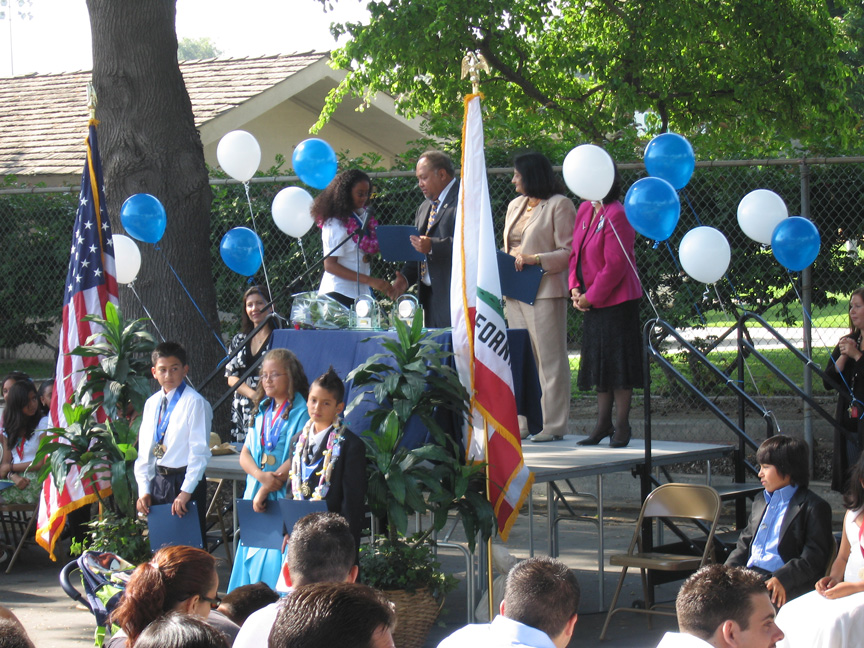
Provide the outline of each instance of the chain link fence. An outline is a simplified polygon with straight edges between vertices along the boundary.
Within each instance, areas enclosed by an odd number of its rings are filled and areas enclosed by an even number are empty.
[[[687,337],[706,348],[734,322],[742,309],[758,312],[802,348],[802,323],[812,317],[814,362],[822,366],[842,331],[848,329],[847,300],[850,292],[864,283],[864,263],[860,246],[864,232],[864,157],[826,160],[774,160],[698,163],[693,178],[681,194],[681,221],[669,241],[658,244],[638,236],[636,254],[641,279],[650,299],[643,300],[643,320],[659,317],[687,331]],[[0,238],[3,279],[0,283],[0,367],[22,369],[37,377],[47,377],[53,370],[57,323],[68,258],[70,230],[76,207],[77,188],[0,189]],[[249,187],[252,219],[244,186],[229,180],[213,180],[212,233],[212,271],[226,339],[239,327],[240,298],[250,281],[230,271],[219,258],[219,241],[232,226],[254,226],[263,240],[265,269],[279,311],[288,314],[291,294],[318,288],[320,269],[309,270],[321,257],[321,239],[315,226],[301,240],[287,236],[276,227],[270,215],[270,205],[278,190],[293,184],[302,186],[296,177],[254,178]],[[758,188],[772,189],[785,199],[790,215],[806,215],[816,224],[821,236],[821,251],[809,277],[788,273],[765,248],[743,235],[736,221],[737,204],[748,192]],[[686,279],[677,260],[678,243],[687,231],[699,225],[709,225],[724,232],[733,251],[727,278],[710,287]],[[412,224],[421,196],[412,172],[371,173],[375,185],[372,205],[376,219],[383,224]],[[515,196],[509,168],[489,170],[489,185],[497,237],[501,241],[506,206]],[[717,387],[684,354],[669,348],[687,374],[709,393]],[[756,368],[748,377],[757,393],[766,397],[782,392],[775,380]],[[651,391],[673,399],[684,398],[683,392],[658,371]],[[626,188],[645,174],[643,164],[619,164]],[[580,319],[578,312],[570,308],[569,335],[571,348],[578,352]],[[372,275],[393,279],[398,266],[375,259]],[[716,363],[732,362],[734,352],[718,347]],[[788,371],[799,384],[803,369],[789,365]],[[812,308],[804,313],[802,298],[812,301]],[[263,269],[251,282],[265,283]]]

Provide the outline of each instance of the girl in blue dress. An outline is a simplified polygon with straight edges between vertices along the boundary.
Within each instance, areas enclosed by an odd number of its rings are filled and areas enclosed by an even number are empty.
[[[286,349],[276,349],[267,353],[261,365],[260,378],[253,407],[254,423],[248,431],[240,457],[240,463],[247,474],[247,483],[243,499],[252,500],[254,511],[261,512],[278,499],[285,497],[291,468],[291,441],[293,436],[301,430],[309,419],[306,403],[309,387],[305,372],[294,354]],[[279,550],[248,547],[238,544],[228,592],[241,585],[264,582],[272,588],[276,586],[283,557]]]

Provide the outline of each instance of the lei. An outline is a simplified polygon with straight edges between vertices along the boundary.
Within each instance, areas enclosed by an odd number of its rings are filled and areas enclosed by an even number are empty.
[[[321,468],[316,474],[320,476],[319,482],[309,498],[311,500],[323,500],[329,491],[333,467],[341,453],[341,447],[344,437],[342,421],[337,418],[333,423],[331,430],[326,439],[326,448],[323,454],[323,460]],[[299,500],[305,499],[302,492],[301,462],[306,454],[309,442],[314,434],[314,423],[311,419],[306,424],[301,432],[293,454],[289,476],[291,481],[293,499]]]

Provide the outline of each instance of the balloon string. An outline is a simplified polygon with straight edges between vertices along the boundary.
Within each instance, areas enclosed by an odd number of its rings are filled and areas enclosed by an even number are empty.
[[[689,297],[698,316],[703,325],[707,325],[707,321],[700,309],[698,304],[690,288],[689,284],[685,282],[684,285],[687,290]],[[666,244],[667,249],[669,252],[677,271],[680,276],[683,271],[667,239]]]
[[[130,289],[139,302],[147,317],[150,321],[157,333],[161,341],[165,342],[166,340],[151,314],[143,302],[136,290],[134,286],[134,282],[128,284],[129,289]]]
[[[250,185],[249,181],[245,181],[243,184],[253,226],[255,232],[261,241],[261,233],[258,231],[250,194]],[[268,294],[272,294],[270,288],[269,278],[266,267],[266,264],[264,260],[263,248],[261,251],[262,267],[264,273]]]
[[[300,247],[302,256],[303,256],[304,266],[308,267],[308,262],[305,254],[305,250],[302,243],[302,237],[297,237],[297,241]]]
[[[185,285],[173,267],[162,249],[156,244],[153,248],[159,251],[168,266],[198,312],[202,319],[225,352],[228,353],[228,350],[221,338],[212,327],[194,299]]]
[[[639,274],[634,262],[628,253],[611,219],[606,220],[612,230],[632,271],[640,283],[642,290],[646,297],[657,319],[661,319],[657,308],[650,296],[649,292],[645,287],[639,276]]]

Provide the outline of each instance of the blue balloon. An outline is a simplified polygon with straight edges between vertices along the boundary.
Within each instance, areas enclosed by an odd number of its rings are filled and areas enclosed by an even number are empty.
[[[235,227],[228,231],[222,238],[220,245],[220,255],[227,266],[233,271],[244,276],[252,276],[258,271],[262,264],[263,258],[263,245],[258,235],[251,229],[244,227]]]
[[[333,149],[326,141],[316,138],[310,138],[300,143],[295,149],[292,156],[292,165],[295,172],[303,182],[312,187],[318,189],[325,189],[337,173],[337,158]]]
[[[141,193],[130,196],[123,204],[120,211],[121,223],[130,236],[140,241],[155,244],[163,237],[166,228],[167,220],[165,208],[157,198],[149,194]]]
[[[818,255],[820,247],[820,235],[814,224],[808,219],[798,216],[794,216],[782,220],[774,229],[771,240],[772,252],[779,263],[791,271],[798,272],[811,265]]]
[[[624,202],[626,216],[635,230],[647,238],[659,241],[664,241],[670,237],[678,223],[681,207],[679,198],[675,189],[669,182],[660,178],[650,177],[640,179],[630,187],[626,194]]]
[[[644,163],[650,176],[665,179],[677,190],[681,190],[687,184],[695,169],[695,156],[691,145],[683,136],[673,133],[664,133],[653,138],[646,147],[644,154]]]

